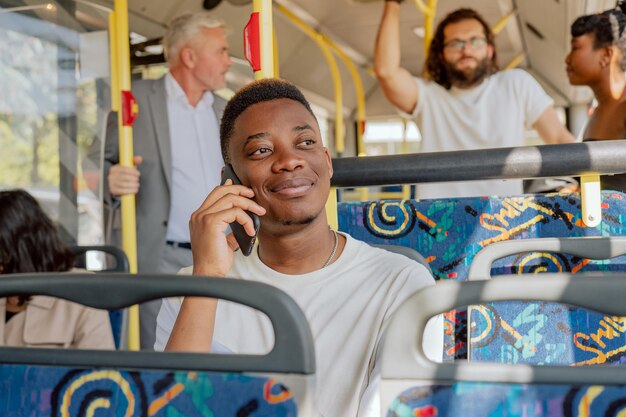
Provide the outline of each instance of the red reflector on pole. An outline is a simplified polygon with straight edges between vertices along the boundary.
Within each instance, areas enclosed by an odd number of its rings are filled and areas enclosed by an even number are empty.
[[[253,12],[251,15],[249,20],[244,29],[244,53],[245,57],[255,72],[261,70],[260,37],[259,12]]]
[[[138,114],[138,106],[136,100],[133,95],[131,91],[123,90],[121,96],[122,122],[124,126],[132,126]]]

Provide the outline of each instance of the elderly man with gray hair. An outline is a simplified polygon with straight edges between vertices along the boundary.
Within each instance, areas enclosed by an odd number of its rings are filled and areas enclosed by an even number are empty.
[[[219,184],[221,170],[224,165],[220,150],[219,123],[226,102],[212,92],[225,87],[225,75],[231,64],[224,24],[207,13],[184,14],[174,19],[169,26],[163,40],[164,49],[169,68],[168,74],[158,80],[141,80],[133,83],[132,90],[139,106],[139,113],[134,125],[135,167],[119,166],[117,123],[117,115],[112,113],[108,120],[104,160],[104,200],[109,210],[108,221],[113,232],[111,236],[120,235],[113,230],[120,225],[118,196],[135,194],[137,199],[138,272],[142,273],[161,272],[176,272],[181,268],[192,264],[191,248],[188,224],[191,214],[202,202],[207,192]],[[141,323],[141,348],[152,348],[155,337],[156,315],[161,307],[160,301],[145,305],[140,309]]]

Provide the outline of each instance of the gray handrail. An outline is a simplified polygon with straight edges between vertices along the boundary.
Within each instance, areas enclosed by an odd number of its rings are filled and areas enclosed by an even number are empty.
[[[468,275],[468,280],[485,280],[491,277],[491,265],[496,260],[511,255],[528,252],[541,252],[546,251],[550,252],[568,254],[596,260],[607,259],[626,254],[626,236],[612,236],[610,237],[588,237],[523,239],[498,242],[488,245],[477,253],[472,261]]]
[[[52,273],[48,274],[21,274],[0,276],[0,298],[12,295],[44,295],[61,298],[99,309],[119,309],[153,299],[181,296],[200,296],[218,298],[246,305],[263,312],[268,316],[274,328],[275,340],[273,349],[267,355],[198,354],[182,353],[88,351],[74,350],[69,356],[66,350],[44,349],[0,348],[0,363],[18,363],[84,366],[107,366],[158,369],[269,372],[315,374],[315,359],[313,339],[306,317],[294,300],[282,291],[266,284],[236,279],[166,275],[80,274]]]
[[[541,276],[507,277],[486,281],[463,282],[445,281],[419,291],[402,304],[393,317],[387,330],[382,352],[382,365],[381,374],[383,379],[402,379],[445,382],[464,381],[514,383],[540,383],[563,384],[581,381],[590,384],[623,384],[626,379],[626,367],[586,367],[511,365],[481,362],[466,362],[454,364],[438,364],[431,361],[425,355],[422,344],[424,331],[428,319],[438,314],[470,305],[502,301],[539,301],[563,303],[601,312],[609,315],[626,316],[626,306],[623,299],[626,290],[626,273],[607,274],[588,273],[575,275],[567,274],[545,274]]]
[[[616,174],[626,172],[626,140],[611,140],[569,144],[549,145],[442,152],[425,153],[385,156],[339,158],[333,160],[333,172],[332,185],[339,187],[352,187],[399,184],[492,179],[534,178],[568,176],[577,176],[587,174]]]
[[[77,258],[84,256],[88,252],[98,252],[112,256],[115,260],[115,267],[95,272],[115,272],[128,273],[130,269],[128,259],[124,251],[117,247],[109,245],[97,245],[81,246],[78,245],[74,246],[70,246],[70,250],[75,254]],[[83,267],[83,265],[78,265],[78,267]]]

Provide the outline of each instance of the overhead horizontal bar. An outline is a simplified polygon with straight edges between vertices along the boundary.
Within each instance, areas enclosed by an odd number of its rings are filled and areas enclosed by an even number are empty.
[[[617,174],[626,172],[626,140],[612,140],[570,144],[484,149],[477,150],[410,154],[385,156],[339,158],[333,160],[334,173],[331,185],[339,187],[351,187],[419,183],[465,181],[492,179],[509,179],[578,176],[586,174]]]

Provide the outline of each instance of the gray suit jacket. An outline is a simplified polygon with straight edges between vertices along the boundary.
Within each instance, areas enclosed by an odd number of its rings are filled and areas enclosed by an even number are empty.
[[[142,156],[144,161],[138,167],[141,174],[139,191],[136,197],[138,272],[157,272],[158,262],[165,244],[170,205],[170,191],[172,166],[165,78],[155,80],[142,80],[133,82],[133,93],[139,105],[139,113],[133,127],[133,140],[134,154]],[[105,217],[109,223],[106,229],[110,230],[119,227],[119,201],[111,196],[107,179],[110,166],[119,163],[117,114],[112,112],[108,117],[104,151],[104,164],[103,169],[105,206],[111,211]],[[225,99],[215,96],[213,107],[219,123],[226,104]],[[214,139],[219,141],[219,137]]]

